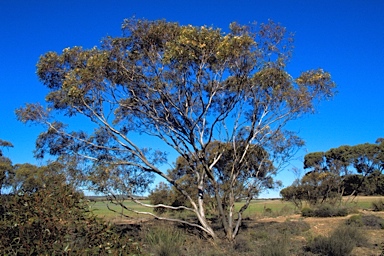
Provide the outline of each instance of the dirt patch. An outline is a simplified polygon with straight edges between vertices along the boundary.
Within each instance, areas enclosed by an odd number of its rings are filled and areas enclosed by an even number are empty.
[[[280,225],[288,221],[303,221],[309,225],[310,229],[303,232],[292,232],[289,246],[293,248],[292,255],[296,255],[312,238],[319,236],[328,236],[332,233],[334,229],[345,223],[353,214],[345,217],[335,217],[325,218],[309,217],[305,218],[297,214],[296,215],[262,218],[254,219],[246,218],[243,222],[241,235],[247,234],[247,237],[243,238],[251,244],[262,241],[263,237],[269,235],[268,231],[272,230],[276,233],[292,225]],[[381,255],[384,244],[384,229],[368,229],[364,228],[363,231],[368,240],[369,246],[354,248],[351,255],[355,256],[366,255]],[[142,230],[148,230],[153,226],[157,226],[161,223],[153,219],[147,218],[136,219],[138,218],[128,219],[123,219],[119,218],[114,221],[121,227],[123,232],[135,237],[140,237]],[[199,232],[190,226],[176,225],[189,233],[189,237],[199,237]],[[374,215],[384,218],[384,212],[361,211],[359,214],[366,215]],[[211,247],[204,239],[200,239],[203,246]],[[293,227],[298,228],[303,225],[293,225]],[[253,255],[245,253],[240,255]],[[165,225],[170,225],[167,221]]]

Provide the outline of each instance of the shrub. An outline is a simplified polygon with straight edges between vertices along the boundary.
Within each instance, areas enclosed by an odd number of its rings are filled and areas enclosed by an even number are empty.
[[[233,249],[238,253],[243,253],[251,251],[250,244],[250,242],[248,238],[242,236],[238,236],[235,241],[234,246],[233,244]]]
[[[13,195],[2,196],[0,223],[0,234],[2,238],[0,241],[0,255],[64,255],[68,254],[77,255],[97,255],[138,253],[140,250],[139,246],[131,241],[130,238],[117,232],[116,226],[106,223],[88,211],[88,204],[80,193],[76,192],[73,187],[58,180],[53,179],[51,184],[45,188],[38,189],[36,192]]]
[[[300,235],[300,233],[307,231],[310,229],[310,225],[306,222],[302,221],[287,221],[280,223],[275,223],[277,224],[273,225],[273,228],[280,232],[281,234],[285,234]]]
[[[289,252],[288,240],[286,236],[282,237],[275,237],[267,242],[267,244],[263,245],[260,250],[260,255],[265,256],[285,256],[290,255]]]
[[[346,224],[358,227],[365,227],[373,229],[380,229],[384,228],[384,221],[381,217],[373,215],[352,215],[346,222]]]
[[[380,256],[384,256],[384,241],[382,244],[382,251],[380,255]]]
[[[358,227],[360,227],[364,226],[362,219],[362,216],[360,215],[354,215],[352,216],[348,219],[346,221],[346,225],[350,225]]]
[[[150,227],[147,232],[145,236],[146,242],[151,246],[151,250],[155,255],[164,256],[181,255],[182,247],[185,241],[185,234],[178,229],[171,226],[160,225],[158,226]]]
[[[351,226],[340,226],[332,233],[330,237],[319,236],[309,243],[307,247],[308,251],[317,254],[323,255],[327,255],[342,256],[349,255],[355,246],[361,246],[365,244],[367,240],[360,232],[357,227]]]
[[[373,215],[363,215],[362,217],[362,221],[364,225],[365,226],[369,228],[376,229],[380,229],[384,228],[384,221],[381,217]]]
[[[315,209],[314,214],[315,217],[331,217],[335,216],[335,212],[336,212],[334,207],[330,205],[326,204],[322,205],[319,206],[319,207]]]
[[[376,199],[373,203],[372,201],[372,205],[373,211],[384,211],[384,201],[381,199],[377,200]]]
[[[281,216],[287,216],[295,213],[295,209],[286,205],[285,205],[280,209],[279,214]]]
[[[313,209],[306,207],[301,210],[303,218],[304,217],[312,217],[314,216],[314,212]]]
[[[303,208],[302,211],[302,216],[305,217],[330,217],[347,216],[349,212],[347,207],[337,207],[327,204],[322,204],[314,209],[308,208]]]

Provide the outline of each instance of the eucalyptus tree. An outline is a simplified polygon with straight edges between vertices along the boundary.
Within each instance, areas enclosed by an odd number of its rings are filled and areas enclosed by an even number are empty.
[[[196,166],[192,166],[181,156],[177,158],[174,168],[168,171],[168,175],[178,182],[183,189],[191,194],[198,192],[200,197],[204,197],[206,211],[209,210],[210,215],[225,216],[228,211],[228,207],[234,207],[236,202],[240,202],[244,199],[247,200],[244,207],[239,210],[239,217],[236,221],[237,230],[241,222],[241,218],[242,214],[248,206],[252,198],[256,198],[261,191],[279,186],[281,182],[273,180],[273,175],[277,170],[270,158],[267,151],[256,146],[252,145],[242,167],[243,169],[235,179],[232,178],[232,171],[234,168],[235,161],[238,157],[230,144],[217,141],[210,144],[207,148],[206,155],[210,163],[214,161],[217,154],[223,154],[213,167],[213,174],[219,188],[222,207],[218,207],[215,197],[215,188],[208,179],[204,185],[205,191],[199,190],[197,181],[192,174],[196,170],[203,168],[200,164]],[[161,184],[150,195],[151,200],[164,204],[166,202],[172,206],[189,205],[187,198],[177,190],[168,187]],[[161,211],[167,210],[165,209],[158,209]]]
[[[359,193],[367,194],[374,193],[381,193],[381,176],[384,169],[384,143],[382,139],[378,139],[375,144],[367,143],[350,146],[346,145],[331,149],[325,152],[315,152],[305,155],[304,160],[304,169],[310,169],[303,177],[292,185],[282,190],[281,194],[285,200],[296,202],[304,200],[314,204],[321,203],[338,198],[341,199],[343,195],[347,195],[351,198]]]
[[[12,161],[8,158],[4,156],[1,149],[4,148],[13,147],[12,143],[9,142],[4,140],[0,139],[0,196],[2,193],[2,189],[8,187],[10,185],[9,181],[13,174],[13,168]]]
[[[293,42],[292,38],[281,25],[271,22],[264,24],[243,26],[236,23],[231,23],[228,32],[212,27],[185,26],[163,20],[155,21],[129,19],[122,22],[123,36],[105,38],[101,46],[90,49],[80,47],[66,48],[61,53],[49,52],[40,57],[37,67],[37,74],[49,91],[46,97],[46,108],[39,104],[29,104],[17,110],[18,118],[24,122],[36,122],[46,125],[47,131],[42,133],[37,140],[36,156],[47,154],[76,158],[77,162],[83,161],[83,175],[91,177],[95,187],[105,192],[124,194],[136,201],[133,194],[145,190],[156,175],[162,178],[187,198],[189,206],[168,207],[172,209],[184,209],[195,214],[197,221],[191,222],[175,219],[168,220],[183,222],[196,227],[215,239],[219,236],[206,218],[204,197],[199,193],[207,190],[206,184],[210,184],[219,212],[226,238],[233,241],[240,227],[234,220],[239,220],[253,193],[246,196],[243,210],[236,212],[231,200],[223,206],[222,190],[215,169],[229,148],[234,156],[228,167],[228,180],[235,182],[246,171],[248,155],[252,153],[252,147],[266,151],[257,171],[263,171],[264,163],[273,162],[276,167],[287,160],[302,142],[296,134],[285,129],[287,122],[308,113],[313,113],[317,102],[332,98],[335,86],[330,74],[320,69],[304,71],[295,78],[287,72],[286,67],[291,57]],[[197,184],[197,191],[192,192],[185,190],[180,182],[164,171],[164,163],[169,163],[167,152],[176,154],[184,159],[190,170],[185,175],[191,176]],[[60,120],[68,120],[62,116],[67,116],[70,120],[79,115],[86,128],[82,131],[73,131]],[[212,156],[207,155],[210,146],[218,140],[226,145]],[[252,190],[260,184],[260,175],[254,175],[247,180],[247,188]],[[141,143],[143,136],[152,138],[153,142],[147,147]],[[271,169],[264,177],[275,174],[277,170]],[[151,207],[164,207],[161,205],[145,205]],[[158,218],[163,217],[146,212]]]

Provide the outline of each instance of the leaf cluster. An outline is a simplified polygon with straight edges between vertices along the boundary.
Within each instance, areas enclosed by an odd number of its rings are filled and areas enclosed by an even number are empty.
[[[45,187],[30,193],[1,195],[2,203],[0,207],[0,233],[2,238],[0,242],[0,252],[3,256],[12,254],[19,255],[69,255],[73,254],[80,255],[107,255],[111,254],[116,255],[135,253],[141,252],[139,246],[134,244],[129,238],[120,234],[115,226],[107,223],[96,217],[90,212],[87,201],[82,194],[76,191],[73,186],[64,182],[61,177],[56,177],[48,173],[47,174],[51,182]]]

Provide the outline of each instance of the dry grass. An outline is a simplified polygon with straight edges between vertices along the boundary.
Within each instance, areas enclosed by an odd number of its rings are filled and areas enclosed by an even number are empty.
[[[269,251],[260,249],[277,247],[270,241],[279,241],[280,244],[285,245],[283,249],[278,251],[281,254],[273,254],[276,252],[269,252],[269,255],[306,255],[303,249],[311,240],[318,236],[328,236],[338,227],[344,224],[351,215],[345,217],[319,218],[314,217],[304,218],[298,214],[288,214],[277,216],[284,211],[284,207],[290,206],[288,203],[277,200],[260,200],[252,202],[248,216],[244,222],[244,226],[237,240],[234,244],[222,243],[224,244],[214,245],[207,240],[196,237],[196,234],[186,234],[186,239],[180,249],[183,255],[260,255]],[[380,255],[383,249],[384,235],[384,229],[368,229],[362,228],[364,235],[368,240],[367,246],[354,248],[351,255],[355,256],[360,255]],[[351,204],[359,208],[360,214],[367,215],[372,214],[384,218],[384,212],[373,212],[369,210],[372,201],[377,200],[384,197],[356,197]],[[138,217],[125,221],[118,217],[115,220],[120,223],[140,225],[142,230],[148,230],[146,227],[154,225],[152,220],[138,216]],[[309,225],[309,230],[303,230],[297,233],[288,231],[283,231],[291,226],[295,227],[295,224],[286,226],[286,222],[304,222]],[[265,208],[270,208],[274,214],[265,213]],[[298,228],[303,225],[297,225]]]

